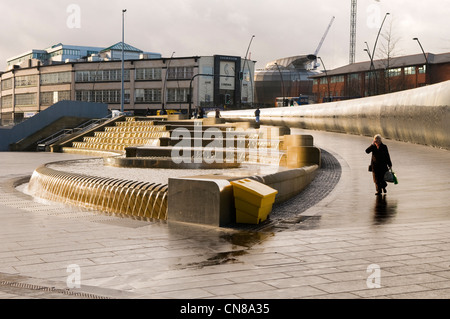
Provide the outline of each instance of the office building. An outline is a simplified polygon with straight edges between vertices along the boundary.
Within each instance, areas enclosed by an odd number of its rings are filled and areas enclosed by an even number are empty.
[[[254,74],[255,61],[245,60],[239,57],[220,55],[164,58],[154,53],[147,53],[125,44],[126,58],[124,72],[124,90],[125,96],[124,111],[133,112],[137,115],[145,115],[149,110],[152,114],[161,109],[183,111],[200,106],[210,108],[243,107],[253,102],[253,90],[251,74]],[[20,62],[18,58],[7,60],[14,66],[9,70],[1,74],[0,107],[2,124],[7,125],[19,122],[37,113],[62,100],[97,102],[108,104],[110,110],[121,110],[121,82],[122,78],[121,63],[121,42],[109,48],[71,52],[69,46],[58,46],[62,51],[61,55],[38,55],[37,51],[31,52],[27,59]],[[190,87],[192,99],[190,101]]]

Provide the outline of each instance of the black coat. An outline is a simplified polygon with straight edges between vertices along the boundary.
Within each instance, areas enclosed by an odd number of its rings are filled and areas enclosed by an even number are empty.
[[[389,153],[388,148],[385,144],[381,143],[379,148],[378,148],[374,145],[373,144],[366,149],[366,153],[368,154],[372,153],[372,156],[371,163],[373,171],[381,171],[386,172],[388,169],[388,167],[392,167],[392,164]]]
[[[388,171],[388,167],[392,167],[392,164],[387,146],[381,142],[379,149],[373,144],[366,149],[366,153],[368,154],[372,153],[372,157],[371,161],[373,177],[374,182],[377,186],[377,192],[381,192],[381,188],[386,188],[387,184],[384,179],[384,174]]]

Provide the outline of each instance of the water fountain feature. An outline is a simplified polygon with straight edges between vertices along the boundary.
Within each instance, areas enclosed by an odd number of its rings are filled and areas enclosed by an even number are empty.
[[[92,150],[103,158],[89,159],[91,167],[81,160],[77,169],[72,169],[73,163],[51,163],[36,169],[28,185],[28,193],[42,199],[74,205],[111,214],[149,220],[168,220],[170,205],[168,199],[169,178],[191,178],[186,176],[217,179],[225,181],[254,176],[264,181],[263,176],[273,175],[286,170],[287,162],[287,151],[284,137],[279,133],[286,131],[282,128],[264,128],[257,130],[239,131],[232,127],[205,127],[196,122],[192,125],[191,121],[183,121],[178,123],[154,122],[147,119],[140,121],[135,118],[126,118],[125,122],[118,122],[112,127],[107,127],[102,131],[83,137],[83,142],[73,141],[72,148],[63,147],[63,151],[91,154]],[[174,163],[173,151],[180,139],[173,136],[178,128],[188,133],[190,137],[184,137],[185,152],[188,165]],[[296,183],[271,177],[268,181],[291,192],[293,187],[285,185]],[[309,180],[305,175],[312,176],[317,168],[317,163],[310,163],[316,166],[309,170],[291,175],[296,179]],[[132,165],[140,159],[151,164],[145,169]],[[214,130],[214,140],[205,133]],[[159,182],[155,175],[165,175]],[[89,175],[85,172],[95,172],[95,176]],[[112,150],[116,155],[110,156]]]
[[[145,219],[152,219],[167,220],[167,185],[148,182],[126,180],[113,178],[90,176],[79,174],[62,172],[43,166],[36,169],[31,178],[27,188],[27,192],[32,195],[50,201],[61,202],[72,205],[80,206],[107,213],[115,214]]]
[[[158,146],[160,137],[170,137],[170,132],[166,131],[166,126],[162,125],[156,125],[151,121],[139,121],[134,118],[130,117],[123,122],[116,122],[116,126],[106,127],[104,131],[94,133],[94,136],[85,136],[82,142],[73,142],[73,148],[80,150],[84,149],[89,150],[116,151],[124,152],[127,147],[147,145],[150,146]]]

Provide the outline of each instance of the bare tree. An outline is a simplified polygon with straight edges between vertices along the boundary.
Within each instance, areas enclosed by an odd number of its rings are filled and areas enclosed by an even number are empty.
[[[384,33],[381,34],[382,40],[380,47],[378,56],[382,63],[384,67],[385,72],[383,77],[381,77],[380,82],[382,88],[385,93],[389,93],[393,91],[401,90],[404,84],[403,77],[403,72],[396,69],[391,69],[392,65],[392,59],[399,55],[401,53],[397,46],[400,38],[395,35],[395,20],[391,20],[387,29]]]

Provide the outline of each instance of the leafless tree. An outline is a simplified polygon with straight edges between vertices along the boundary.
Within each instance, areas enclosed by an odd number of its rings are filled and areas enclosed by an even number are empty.
[[[400,39],[395,33],[395,20],[391,20],[385,32],[381,34],[382,41],[381,41],[379,50],[378,57],[383,65],[385,71],[383,77],[380,77],[380,82],[382,88],[385,93],[389,93],[395,91],[401,90],[404,84],[402,71],[398,72],[395,68],[391,70],[392,66],[392,59],[401,54],[398,48],[398,43]]]

